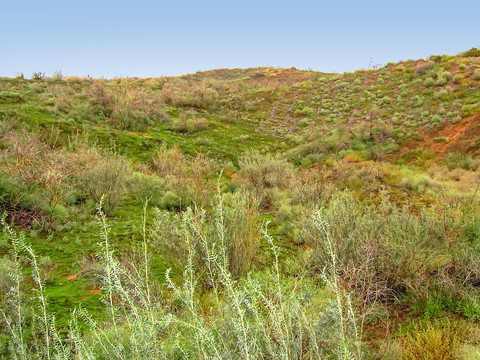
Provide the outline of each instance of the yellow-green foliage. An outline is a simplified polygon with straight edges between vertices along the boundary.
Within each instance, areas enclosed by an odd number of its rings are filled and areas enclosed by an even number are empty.
[[[405,359],[418,360],[454,360],[460,347],[468,340],[468,332],[466,327],[463,323],[451,321],[444,325],[429,324],[423,328],[418,328],[402,340],[405,355]]]

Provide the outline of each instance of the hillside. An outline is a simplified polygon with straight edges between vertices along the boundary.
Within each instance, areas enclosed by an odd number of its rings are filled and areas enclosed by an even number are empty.
[[[472,359],[479,355],[480,337],[480,205],[478,199],[480,175],[480,50],[472,49],[460,54],[390,63],[378,69],[339,74],[277,68],[221,69],[174,77],[99,79],[34,74],[33,78],[0,78],[0,195],[4,232],[0,240],[0,299],[5,319],[0,325],[0,354],[14,358],[26,358],[38,351],[41,357],[90,358],[348,358],[397,359]]]

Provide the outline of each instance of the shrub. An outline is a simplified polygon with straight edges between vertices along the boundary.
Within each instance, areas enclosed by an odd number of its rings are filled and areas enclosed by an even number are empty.
[[[381,100],[382,105],[386,105],[391,103],[392,101],[392,99],[390,97],[386,96],[384,96]]]
[[[187,250],[182,284],[175,283],[167,270],[165,277],[171,292],[162,296],[154,291],[149,265],[150,243],[146,235],[144,214],[142,248],[145,260],[140,266],[125,267],[113,254],[108,222],[99,205],[101,252],[98,257],[105,268],[101,280],[107,314],[101,323],[84,309],[74,309],[67,337],[58,332],[53,316],[49,313],[45,289],[37,264],[37,258],[30,246],[7,225],[3,223],[14,249],[12,259],[17,269],[21,268],[21,257],[26,256],[32,265],[36,297],[38,330],[30,343],[24,335],[25,314],[20,292],[12,291],[7,295],[13,306],[11,315],[5,315],[7,328],[12,335],[10,345],[11,355],[17,358],[31,358],[40,354],[45,358],[70,358],[73,352],[77,358],[184,358],[185,355],[204,358],[294,358],[317,359],[332,355],[338,358],[362,358],[362,352],[358,331],[356,311],[348,294],[344,291],[337,275],[336,249],[328,234],[328,226],[321,218],[315,217],[315,225],[326,236],[331,260],[322,277],[333,294],[330,299],[312,288],[306,280],[290,282],[281,275],[279,264],[279,250],[265,228],[262,232],[270,247],[274,258],[272,269],[259,274],[253,274],[242,281],[235,281],[227,265],[229,261],[226,247],[221,243],[211,243],[200,218],[189,209],[182,215],[180,231]],[[206,255],[202,267],[197,267],[193,260],[196,250],[190,240],[193,236],[198,238]],[[202,294],[197,285],[203,281],[208,284],[210,291]],[[80,320],[90,326],[85,334],[80,329]],[[200,297],[213,299],[207,309]],[[223,228],[218,224],[217,232],[222,240]],[[320,307],[317,301],[320,295],[326,300]],[[214,222],[223,224],[220,213]],[[19,287],[21,279],[15,276],[15,285]]]
[[[460,74],[457,74],[455,75],[453,80],[455,84],[458,84],[462,82],[460,81],[462,81],[464,77]]]
[[[430,62],[425,63],[421,63],[416,66],[415,71],[414,73],[417,75],[421,75],[425,74],[428,70],[432,69],[434,65],[434,63],[429,61]]]
[[[174,131],[182,133],[191,133],[206,129],[207,128],[207,124],[205,120],[201,118],[189,118],[183,115],[173,121],[171,127]]]
[[[285,189],[290,185],[293,173],[293,167],[291,163],[278,156],[267,155],[263,156],[257,152],[250,152],[239,159],[240,170],[239,175],[243,181],[243,185],[255,193],[260,203],[260,206],[267,208],[273,205],[274,195],[272,189],[276,188],[281,189]]]
[[[436,92],[435,95],[436,98],[444,99],[448,97],[449,94],[447,90],[443,89],[441,90]]]
[[[461,347],[468,332],[464,324],[457,322],[449,322],[446,324],[431,324],[424,327],[418,327],[410,334],[405,337],[402,341],[406,358],[414,360],[427,359],[449,360],[455,358],[457,350]]]
[[[446,250],[440,240],[444,235],[443,224],[430,214],[422,211],[418,217],[413,217],[407,207],[399,208],[384,197],[378,205],[365,206],[347,194],[342,193],[333,196],[328,207],[323,210],[323,216],[329,223],[332,240],[337,244],[337,257],[342,281],[362,299],[367,302],[398,300],[400,295],[408,291],[423,294],[429,290],[425,286],[432,280],[423,277],[421,268]],[[327,259],[327,248],[317,231],[304,220],[298,227],[298,238],[313,248],[312,265],[315,269],[322,269]],[[438,282],[448,281],[439,276]]]
[[[422,192],[431,185],[432,181],[428,176],[424,175],[419,175],[421,176],[407,176],[402,179],[401,184],[404,187],[409,190],[415,191]]]
[[[57,71],[55,71],[53,75],[53,79],[58,80],[62,80],[64,77],[61,71],[59,70]]]
[[[448,80],[452,79],[452,74],[450,72],[446,71],[443,72],[442,71],[439,77],[442,77],[448,81]]]
[[[447,82],[447,80],[443,77],[439,77],[436,82],[436,85],[442,86],[446,84]]]
[[[480,80],[480,69],[475,69],[475,71],[473,73],[472,78],[475,80]]]
[[[183,154],[178,147],[169,148],[165,145],[163,145],[156,150],[155,150],[152,156],[152,167],[155,172],[161,177],[166,178],[173,177],[184,177],[187,173],[189,169],[188,162],[187,158]]]
[[[315,109],[308,107],[304,107],[306,108],[303,108],[302,112],[304,116],[309,117],[313,116],[315,113]]]
[[[181,209],[181,198],[173,191],[167,191],[162,197],[160,201],[160,207],[164,209],[170,210],[177,211]]]
[[[446,143],[450,142],[450,138],[448,137],[438,137],[434,139],[434,142],[441,143]]]
[[[200,137],[195,140],[195,144],[199,146],[208,146],[212,144],[212,139],[205,137]]]
[[[92,153],[94,159],[89,167],[82,172],[75,176],[79,187],[84,189],[88,195],[98,204],[103,197],[103,202],[104,210],[111,213],[120,202],[126,196],[127,185],[128,179],[131,171],[126,161],[119,155],[112,153],[107,153],[103,155],[97,152]]]
[[[434,79],[430,77],[424,80],[426,81],[424,82],[425,86],[430,87],[434,85],[435,83]]]
[[[301,119],[298,124],[299,127],[305,127],[309,125],[310,123],[308,119],[304,118],[305,119]]]
[[[32,75],[32,79],[37,80],[41,80],[45,79],[45,73],[39,72],[34,72]]]
[[[442,55],[438,55],[434,54],[435,55],[431,55],[429,58],[430,61],[435,62],[440,62],[442,59]]]
[[[19,103],[23,101],[23,96],[19,93],[15,91],[0,91],[0,104],[12,104]]]
[[[460,153],[452,153],[448,155],[446,160],[446,164],[449,170],[452,170],[458,168],[467,169],[468,171],[471,162],[472,160],[470,156],[466,154]]]
[[[471,48],[471,49],[463,53],[463,57],[480,57],[480,49],[478,48]]]
[[[421,97],[417,95],[418,96],[416,96],[412,99],[413,101],[413,105],[416,107],[421,107],[424,103],[424,98]]]

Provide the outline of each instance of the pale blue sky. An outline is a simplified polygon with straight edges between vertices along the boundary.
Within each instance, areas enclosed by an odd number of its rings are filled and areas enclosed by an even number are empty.
[[[34,71],[44,72],[49,76],[59,69],[66,75],[105,77],[122,76],[156,77],[162,75],[175,75],[217,68],[272,66],[340,72],[367,68],[372,57],[375,63],[421,58],[434,54],[454,54],[480,45],[480,1],[352,1],[260,1],[160,1],[22,0],[0,1],[0,76],[14,76],[21,71],[29,78]]]

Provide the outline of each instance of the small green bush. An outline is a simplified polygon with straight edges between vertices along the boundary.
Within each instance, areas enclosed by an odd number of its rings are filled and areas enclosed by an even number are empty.
[[[447,83],[447,79],[443,77],[439,77],[437,81],[436,80],[436,85],[442,86],[446,84]]]
[[[480,57],[480,49],[478,48],[471,48],[471,49],[463,53],[463,57]]]
[[[414,332],[405,337],[402,342],[405,353],[405,358],[413,360],[435,359],[442,360],[448,360],[455,359],[456,351],[460,348],[468,334],[466,326],[461,323],[448,322],[447,324],[430,324],[424,327],[417,327]]]
[[[425,86],[430,87],[434,85],[435,83],[434,79],[430,77],[424,80],[426,81],[424,82]]]
[[[455,84],[457,84],[461,83],[461,82],[463,79],[464,78],[463,75],[459,74],[457,74],[455,75],[453,80]]]
[[[310,117],[314,115],[315,113],[315,109],[308,107],[304,107],[306,108],[303,108],[302,112],[304,116]]]
[[[305,119],[301,119],[298,124],[299,127],[305,127],[309,125],[310,123],[310,121],[308,119],[304,118]]]
[[[448,155],[446,160],[446,164],[449,170],[452,170],[457,168],[468,169],[469,169],[472,160],[470,156],[466,154],[460,153],[452,153]]]
[[[19,103],[23,101],[23,95],[15,91],[0,91],[0,104],[12,104]]]
[[[480,69],[475,69],[475,71],[473,73],[472,77],[473,79],[478,81],[479,79],[480,81]]]
[[[171,127],[173,130],[180,133],[193,133],[207,128],[207,124],[205,120],[200,118],[189,118],[186,116],[182,116],[172,121]]]
[[[88,168],[76,175],[76,181],[79,187],[84,189],[87,193],[96,203],[99,203],[103,197],[103,205],[106,212],[112,213],[122,199],[126,196],[128,180],[131,172],[130,167],[123,157],[115,154],[106,153],[102,155],[99,153],[94,153],[94,163]]]
[[[452,74],[450,72],[446,71],[445,71],[441,73],[441,77],[445,78],[447,81],[451,79],[452,79]]]
[[[390,104],[392,101],[392,99],[390,97],[386,96],[385,96],[381,99],[381,103],[384,105]]]

